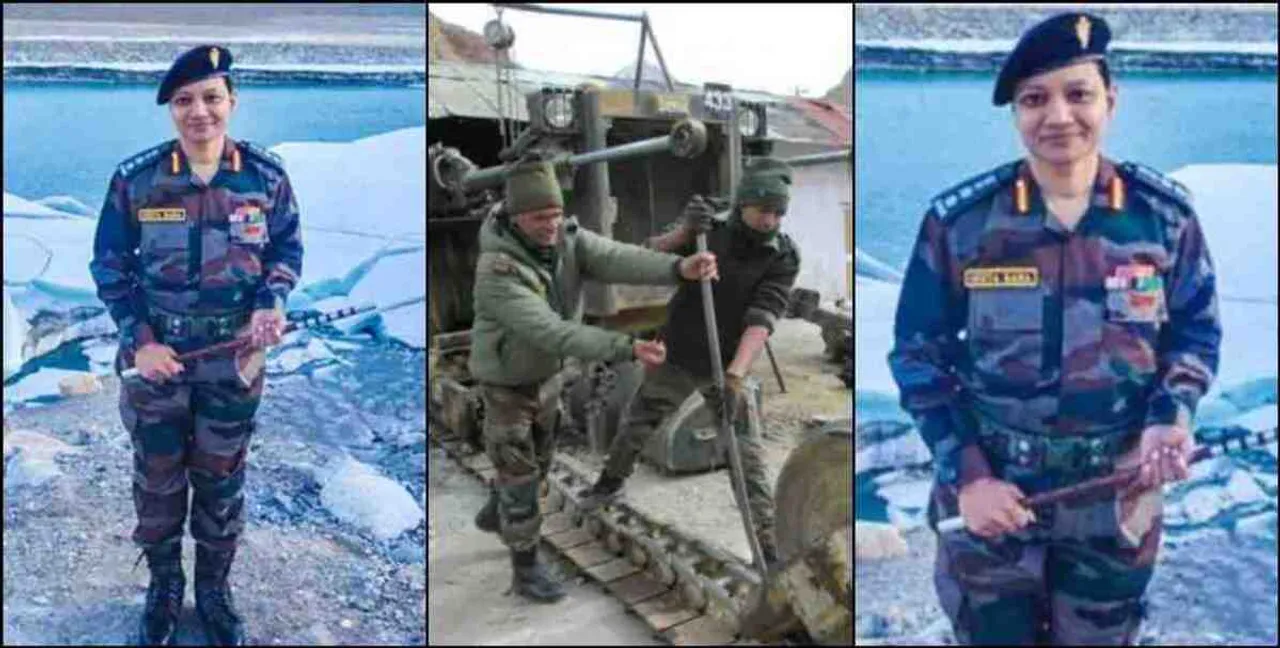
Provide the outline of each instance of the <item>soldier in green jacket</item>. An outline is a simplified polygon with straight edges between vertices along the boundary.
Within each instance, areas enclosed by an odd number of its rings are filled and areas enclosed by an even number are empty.
[[[538,504],[539,484],[550,466],[560,412],[558,372],[568,356],[587,361],[638,361],[652,367],[665,361],[666,349],[660,342],[638,341],[628,335],[578,323],[581,313],[581,279],[586,278],[615,283],[668,284],[718,277],[714,253],[694,254],[684,258],[610,240],[578,226],[576,219],[564,217],[561,191],[550,162],[533,162],[519,166],[506,181],[506,208],[482,224],[474,296],[473,342],[469,365],[485,407],[483,435],[487,453],[498,471],[487,503],[477,516],[475,524],[486,531],[498,531],[512,553],[513,591],[537,601],[552,602],[565,594],[537,557],[537,542],[541,519]]]

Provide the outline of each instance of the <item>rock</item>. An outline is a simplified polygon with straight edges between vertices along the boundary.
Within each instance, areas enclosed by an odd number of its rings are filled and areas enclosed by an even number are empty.
[[[904,556],[907,552],[907,545],[896,528],[888,524],[858,521],[855,530],[855,560],[860,562],[866,560],[882,560]]]
[[[97,378],[91,373],[84,372],[62,378],[59,382],[59,392],[65,397],[93,394],[101,390],[101,385]]]
[[[338,464],[323,483],[320,498],[323,505],[341,520],[368,530],[380,540],[389,540],[404,532],[417,526],[424,516],[423,510],[403,486],[377,473],[375,469],[353,459],[346,459]]]
[[[6,493],[12,488],[26,486],[39,486],[63,474],[52,460],[37,458],[25,452],[18,452],[12,461],[7,463],[4,474],[4,486]]]
[[[40,460],[51,460],[60,453],[77,453],[81,450],[62,441],[44,434],[20,429],[14,429],[8,431],[4,438],[4,452],[6,456],[19,449],[28,457]]]

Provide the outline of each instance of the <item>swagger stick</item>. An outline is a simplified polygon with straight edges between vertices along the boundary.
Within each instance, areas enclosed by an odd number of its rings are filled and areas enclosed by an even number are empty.
[[[1240,427],[1225,428],[1209,428],[1199,433],[1204,434],[1211,430],[1216,431],[1217,439],[1196,442],[1202,444],[1193,451],[1188,460],[1188,465],[1210,458],[1227,454],[1231,451],[1254,448],[1277,440],[1277,428],[1259,431],[1253,431]],[[1049,491],[1026,498],[1023,503],[1028,508],[1038,507],[1076,498],[1099,490],[1119,487],[1134,478],[1142,466],[1138,465],[1117,470],[1110,475],[1092,479],[1070,486]],[[954,517],[939,521],[937,528],[939,533],[947,533],[964,529],[963,517]]]

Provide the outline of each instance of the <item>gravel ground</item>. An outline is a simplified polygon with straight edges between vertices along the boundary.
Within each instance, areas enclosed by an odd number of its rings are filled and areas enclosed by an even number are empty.
[[[1207,529],[1165,540],[1149,593],[1149,617],[1141,630],[1140,645],[1275,645],[1277,634],[1277,565],[1275,547],[1275,512],[1257,520],[1262,526],[1271,525],[1271,538],[1241,537],[1225,529]],[[938,604],[932,576],[937,542],[932,532],[923,527],[904,533],[909,555],[889,561],[858,563],[855,575],[856,644],[861,645],[952,645],[956,643],[949,623]]]
[[[425,523],[386,542],[336,519],[319,504],[318,465],[345,454],[357,456],[406,487],[415,498],[425,500],[425,413],[423,353],[392,346],[370,345],[343,355],[343,363],[315,373],[349,385],[349,390],[325,388],[325,380],[307,373],[269,378],[250,455],[246,492],[247,522],[231,577],[238,608],[246,620],[251,642],[262,644],[422,645],[425,641]],[[42,433],[74,447],[55,460],[62,474],[41,486],[6,486],[4,513],[4,634],[6,643],[119,645],[126,642],[143,605],[148,574],[145,564],[132,568],[139,554],[128,538],[136,519],[130,494],[131,446],[117,413],[118,384],[110,379],[100,393],[6,415],[6,427]],[[205,638],[194,615],[194,595],[189,590],[180,635],[183,645],[200,645]],[[188,534],[183,551],[190,590],[194,570],[194,545]],[[343,412],[352,420],[343,428],[350,436],[334,439]]]

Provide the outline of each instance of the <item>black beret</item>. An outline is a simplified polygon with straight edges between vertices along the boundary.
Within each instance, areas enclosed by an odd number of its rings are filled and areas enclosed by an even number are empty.
[[[999,106],[1009,103],[1013,97],[1014,89],[1019,82],[1029,77],[1086,60],[1103,59],[1111,36],[1110,28],[1103,19],[1089,14],[1074,12],[1056,15],[1037,24],[1023,35],[1005,61],[998,75],[993,95],[993,104]]]
[[[177,58],[162,80],[157,95],[157,104],[162,105],[168,102],[172,94],[181,86],[216,76],[226,75],[232,66],[232,56],[230,51],[220,46],[202,45],[187,51]]]

